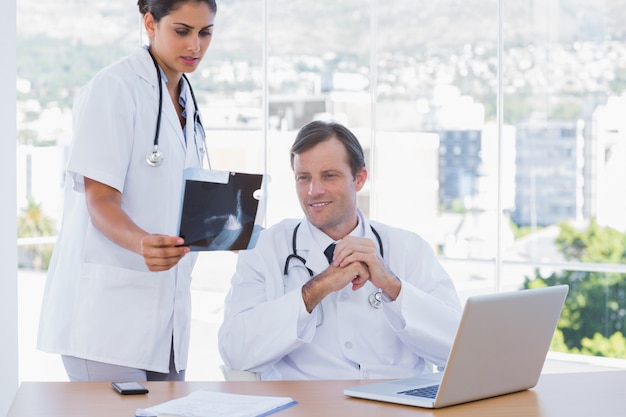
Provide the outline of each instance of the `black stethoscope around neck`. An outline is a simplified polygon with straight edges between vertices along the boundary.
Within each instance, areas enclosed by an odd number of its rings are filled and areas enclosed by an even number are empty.
[[[290,262],[294,259],[300,261],[307,270],[311,279],[314,275],[314,273],[306,264],[306,259],[297,254],[296,242],[297,238],[297,233],[301,223],[298,223],[295,227],[292,234],[292,253],[287,256],[284,266],[284,289],[286,289]],[[382,306],[382,291],[378,289],[368,296],[368,300],[371,306],[376,309],[380,309]],[[381,237],[371,224],[370,227],[378,242],[381,257],[384,257],[383,247]]]
[[[161,70],[155,58],[148,47],[147,51],[151,58],[156,69],[158,83],[159,99],[157,118],[152,150],[146,154],[146,160],[147,164],[153,167],[158,167],[163,163],[164,157],[163,153],[159,149],[159,139],[163,101],[163,94]],[[196,148],[199,154],[198,157],[201,164],[203,155],[205,154],[209,170],[210,168],[210,162],[206,149],[204,129],[201,120],[195,95],[190,82],[183,72],[182,77],[187,84],[191,95],[194,107],[194,115],[193,119],[194,125],[194,139]],[[202,145],[200,148],[197,140],[198,129],[200,131]]]

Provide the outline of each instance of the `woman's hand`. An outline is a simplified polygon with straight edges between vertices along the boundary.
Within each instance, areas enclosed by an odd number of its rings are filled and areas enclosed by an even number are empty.
[[[185,242],[181,237],[161,235],[146,235],[141,241],[141,253],[147,266],[150,271],[162,271],[167,270],[175,266],[180,260],[186,254],[191,250],[186,246],[180,246]]]

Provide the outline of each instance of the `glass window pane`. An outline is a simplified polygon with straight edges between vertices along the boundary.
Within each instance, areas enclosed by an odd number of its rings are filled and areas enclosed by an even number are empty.
[[[372,209],[378,219],[418,232],[444,257],[493,260],[496,256],[498,207],[498,135],[496,114],[498,1],[440,1],[417,5],[411,0],[401,0],[386,4],[378,3],[376,14],[376,46],[375,143]],[[443,260],[463,296],[476,290],[493,291],[495,274],[493,262],[468,264]]]
[[[623,8],[617,1],[598,3],[590,0],[537,2],[529,4],[505,0],[504,51],[504,123],[515,130],[515,181],[511,185],[515,191],[515,203],[510,212],[511,222],[516,239],[511,247],[503,252],[506,260],[522,263],[518,266],[507,267],[502,279],[514,282],[528,281],[527,286],[569,283],[570,291],[559,327],[560,346],[554,346],[556,350],[604,356],[625,356],[623,336],[625,303],[623,298],[624,268],[614,264],[623,264],[626,210],[624,188],[621,184],[626,173],[624,117],[623,76],[624,61],[623,32],[619,23]]]
[[[622,2],[583,0],[524,2],[505,0],[445,0],[434,2],[359,0],[330,1],[278,0],[219,0],[213,42],[198,71],[190,75],[202,114],[213,169],[266,173],[268,178],[265,224],[269,226],[287,217],[301,217],[287,152],[300,126],[316,118],[336,119],[355,131],[366,151],[370,178],[359,196],[359,207],[371,218],[418,232],[433,246],[456,283],[462,298],[476,293],[519,289],[525,286],[570,282],[571,291],[561,328],[563,349],[583,351],[582,338],[589,338],[588,346],[601,346],[595,332],[617,347],[626,309],[623,292],[626,219],[626,196],[622,182],[626,175],[625,97],[626,79]],[[20,246],[20,266],[45,269],[62,210],[63,169],[71,141],[71,106],[76,93],[96,72],[147,41],[135,2],[72,3],[72,13],[65,13],[69,3],[55,0],[35,4],[17,1],[18,214],[23,217],[38,215],[47,228],[21,228],[20,237],[44,237],[40,246]],[[195,271],[193,289],[196,311],[193,325],[210,338],[196,339],[195,346],[219,362],[215,336],[236,253],[203,253]],[[220,376],[196,355],[199,374]],[[598,352],[589,347],[582,353],[626,356],[617,349]],[[28,274],[28,285],[43,285],[42,273]],[[32,329],[20,338],[34,346]],[[575,305],[582,296],[591,311]],[[38,303],[29,298],[24,306]]]

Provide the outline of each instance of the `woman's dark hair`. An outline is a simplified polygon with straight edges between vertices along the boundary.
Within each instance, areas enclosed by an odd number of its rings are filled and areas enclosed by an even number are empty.
[[[138,0],[137,4],[140,12],[143,16],[147,13],[151,13],[157,23],[165,16],[169,15],[173,11],[177,9],[181,5],[188,2],[194,2],[198,3],[205,2],[215,15],[217,12],[217,5],[215,0]]]
[[[354,177],[365,165],[364,153],[359,141],[351,131],[342,125],[338,123],[330,121],[313,121],[301,128],[290,150],[290,158],[292,170],[295,155],[312,148],[318,144],[334,137],[340,141],[346,149],[348,156],[348,162]]]

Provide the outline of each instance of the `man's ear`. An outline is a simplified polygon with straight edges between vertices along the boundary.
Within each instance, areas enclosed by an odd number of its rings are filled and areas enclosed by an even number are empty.
[[[357,192],[361,190],[365,184],[368,174],[367,168],[363,167],[357,173],[355,177],[355,188]]]

